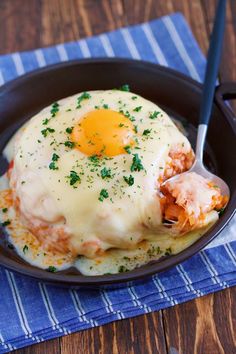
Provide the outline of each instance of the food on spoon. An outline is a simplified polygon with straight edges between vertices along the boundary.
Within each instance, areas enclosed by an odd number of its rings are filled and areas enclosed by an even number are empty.
[[[174,227],[181,232],[181,234],[197,227],[202,227],[205,223],[207,214],[213,210],[219,211],[226,205],[228,197],[222,196],[219,187],[207,179],[194,172],[182,173],[179,177],[171,181],[167,180],[165,184],[161,186],[161,191],[163,194],[161,201],[163,216],[164,220],[170,220],[175,222]]]

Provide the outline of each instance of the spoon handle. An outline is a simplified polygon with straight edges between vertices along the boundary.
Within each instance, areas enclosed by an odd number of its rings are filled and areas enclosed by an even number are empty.
[[[224,35],[225,15],[226,9],[226,0],[219,0],[216,12],[213,30],[211,35],[210,42],[207,59],[207,63],[204,81],[203,92],[201,103],[200,114],[200,124],[204,124],[208,125],[211,113],[213,99],[218,72],[221,55],[223,39]]]
[[[196,148],[196,160],[202,163],[203,157],[203,150],[207,131],[208,125],[210,119],[215,88],[218,72],[221,54],[223,40],[224,34],[225,16],[226,10],[226,0],[219,0],[216,12],[213,30],[211,35],[210,42],[207,59],[207,63],[204,81],[203,92],[201,100],[200,113],[199,123],[198,130]]]

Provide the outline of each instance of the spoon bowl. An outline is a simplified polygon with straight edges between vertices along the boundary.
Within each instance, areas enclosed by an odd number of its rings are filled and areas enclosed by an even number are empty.
[[[223,196],[227,196],[229,200],[230,195],[230,191],[228,186],[224,180],[210,172],[209,172],[203,164],[201,160],[200,162],[197,158],[189,171],[185,172],[186,174],[192,172],[194,172],[209,180],[214,183],[214,185],[218,186],[220,189],[221,193]],[[174,176],[177,177],[179,176]]]
[[[181,174],[181,176],[184,175],[194,172],[210,181],[214,183],[214,185],[218,186],[220,190],[222,195],[228,197],[227,199],[229,200],[230,194],[230,190],[228,186],[225,182],[224,180],[219,177],[208,171],[201,161],[200,160],[196,159],[190,170],[187,171]],[[161,184],[164,186],[167,182],[171,182],[175,181],[179,178],[180,174],[179,174],[170,178]]]
[[[230,190],[228,186],[225,181],[216,175],[212,173],[204,166],[203,161],[203,149],[207,130],[207,126],[204,124],[200,124],[198,128],[197,140],[196,149],[196,157],[194,162],[191,168],[187,171],[181,174],[181,175],[186,174],[193,172],[194,172],[212,182],[217,186],[219,187],[222,195],[227,197],[227,200],[229,200],[230,194]],[[179,178],[180,174],[179,174],[167,179],[164,183],[163,181],[162,186],[164,186],[166,182],[171,182],[175,181]]]

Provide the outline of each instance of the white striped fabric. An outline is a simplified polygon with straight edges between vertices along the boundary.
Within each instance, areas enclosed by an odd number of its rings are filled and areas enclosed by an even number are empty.
[[[150,307],[146,305],[146,303],[142,301],[142,302],[140,301],[138,296],[136,292],[134,287],[130,286],[128,289],[128,290],[135,305],[136,306],[140,308],[143,308],[144,312],[147,313],[151,312],[152,311]]]
[[[49,320],[50,320],[52,324],[52,328],[55,330],[56,329],[60,332],[65,334],[69,334],[70,332],[62,326],[60,326],[59,322],[56,317],[55,314],[54,310],[49,297],[47,290],[46,285],[42,283],[39,283],[39,287],[41,292],[42,298],[43,300],[48,313]]]
[[[199,253],[208,270],[212,277],[213,282],[217,283],[223,288],[227,288],[228,286],[223,280],[223,282],[219,279],[218,274],[218,273],[213,265],[209,259],[204,251],[203,251]]]
[[[115,311],[113,308],[111,301],[109,300],[108,293],[105,291],[101,290],[100,292],[102,300],[104,301],[106,311],[108,312],[106,313],[115,314],[117,317],[117,319],[123,319],[125,318],[124,314],[120,311]]]
[[[115,55],[109,39],[107,35],[105,34],[103,34],[99,36],[100,39],[103,46],[105,52],[108,57],[114,57]]]
[[[165,288],[160,280],[160,278],[156,275],[157,276],[153,276],[154,283],[156,286],[158,290],[158,292],[159,292],[163,295],[163,299],[164,298],[173,306],[179,303],[174,299],[173,298],[173,297],[168,295],[165,289]]]
[[[223,245],[225,246],[224,247],[227,253],[232,261],[232,262],[235,266],[236,268],[236,256],[230,244],[231,243],[227,243]]]
[[[15,65],[17,74],[20,75],[24,74],[25,72],[24,67],[23,69],[23,65],[20,54],[18,53],[14,53],[13,55],[12,53],[12,58]]]
[[[1,87],[4,83],[4,80],[3,75],[1,69],[0,72],[0,85]]]
[[[169,32],[175,46],[188,69],[191,77],[199,81],[200,81],[200,78],[186,49],[183,43],[181,38],[178,33],[170,17],[164,17],[163,19],[163,23],[164,23],[168,31]]]
[[[159,45],[154,36],[150,26],[148,23],[146,23],[141,26],[141,27],[144,32],[151,47],[155,55],[156,59],[159,64],[164,66],[168,66],[167,60],[166,59]]]
[[[17,349],[16,347],[12,346],[12,345],[5,342],[3,337],[0,332],[0,345],[2,345],[4,349],[11,351]]]
[[[176,268],[179,273],[181,276],[185,284],[187,289],[189,292],[193,292],[197,297],[205,295],[201,292],[201,291],[197,289],[196,291],[194,288],[192,282],[187,273],[183,268],[184,267],[180,264],[181,265],[177,265]]]
[[[67,61],[69,59],[64,45],[62,44],[60,44],[56,46],[56,48],[60,58],[60,61]]]
[[[122,32],[123,37],[133,59],[141,59],[134,41],[131,35],[129,30],[126,27],[125,29],[121,29],[121,34]]]
[[[87,319],[86,315],[85,315],[86,313],[84,309],[81,304],[78,294],[75,290],[70,290],[70,293],[77,312],[78,312],[79,315],[81,320],[85,322],[90,324],[92,328],[98,325],[96,321],[95,320],[91,320]]]
[[[40,68],[46,66],[46,63],[43,52],[41,49],[38,49],[34,51],[34,53],[36,57],[38,64],[38,65]]]
[[[26,317],[25,312],[19,293],[17,285],[15,281],[14,275],[13,273],[6,270],[6,274],[8,282],[10,286],[15,304],[16,309],[17,313],[18,314],[22,329],[24,331],[26,338],[30,338],[34,341],[38,342],[42,341],[36,335],[35,338],[32,334],[32,330],[30,329],[28,321]]]
[[[90,50],[89,50],[87,42],[85,40],[81,40],[80,39],[79,44],[83,57],[86,58],[90,58],[91,56]]]

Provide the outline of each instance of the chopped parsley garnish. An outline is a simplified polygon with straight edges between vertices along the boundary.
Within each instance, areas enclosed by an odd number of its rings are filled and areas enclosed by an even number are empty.
[[[142,164],[141,160],[138,155],[139,154],[134,154],[133,157],[131,168],[131,172],[136,171],[140,171],[144,169],[143,165]]]
[[[103,202],[103,200],[108,198],[109,196],[108,191],[106,189],[102,189],[100,192],[100,194],[98,200],[102,202]]]
[[[4,213],[6,213],[8,210],[8,208],[3,208],[2,211]]]
[[[142,108],[142,106],[137,106],[139,107],[135,107],[133,110],[133,111],[138,112],[140,112]]]
[[[49,165],[49,169],[54,170],[58,170],[58,168],[56,164],[56,163],[60,157],[55,153],[53,153],[52,157],[52,161]]]
[[[101,175],[102,179],[109,178],[111,178],[111,170],[106,168],[105,166],[101,171]]]
[[[136,120],[135,117],[130,115],[129,117],[128,117],[131,122],[134,122]]]
[[[75,185],[76,183],[81,181],[80,177],[77,173],[76,171],[70,171],[70,176],[67,177],[70,179],[70,185]]]
[[[87,158],[89,159],[89,160],[94,163],[98,163],[99,159],[99,156],[97,155],[93,155]]]
[[[144,130],[142,135],[145,136],[149,135],[151,133],[151,129],[146,129]]]
[[[109,109],[109,108],[108,104],[103,104],[103,108],[105,109]]]
[[[73,130],[73,127],[67,127],[66,129],[66,133],[71,134]]]
[[[52,157],[52,161],[58,161],[59,157],[56,153],[53,153]]]
[[[24,255],[29,249],[30,248],[26,245],[24,245],[23,250]]]
[[[120,122],[119,127],[123,127],[124,125],[125,124],[121,123]]]
[[[153,112],[149,115],[150,120],[151,119],[156,119],[159,113],[160,115],[160,112],[156,111],[155,111]]]
[[[139,97],[136,96],[132,96],[132,100],[135,100]]]
[[[44,137],[47,137],[48,133],[52,133],[56,131],[55,130],[51,128],[48,127],[48,128],[42,130],[41,132]]]
[[[223,215],[225,208],[221,208],[220,210],[217,210],[219,214],[220,217]]]
[[[119,112],[120,113],[127,117],[128,119],[130,116],[130,114],[127,110],[125,113],[123,109],[120,109]]]
[[[120,267],[119,265],[118,271],[119,273],[123,273],[129,271],[125,266],[121,265]]]
[[[131,122],[135,121],[135,117],[130,115],[130,113],[128,111],[124,112],[124,110],[120,109],[119,112],[120,113],[122,114],[131,121],[133,121]]]
[[[118,89],[122,91],[129,92],[130,90],[130,88],[128,84],[125,84],[123,85]]]
[[[67,147],[72,148],[75,146],[75,143],[70,141],[67,141],[63,144]]]
[[[124,150],[129,154],[131,154],[131,147],[128,145],[124,147]]]
[[[138,131],[138,126],[136,125],[134,125],[134,130],[136,134]]]
[[[131,174],[129,177],[125,176],[123,176],[123,178],[128,185],[131,186],[134,184],[134,178]]]
[[[172,251],[170,247],[166,249],[165,254],[167,256],[172,254]]]
[[[53,273],[57,271],[57,268],[53,266],[49,266],[47,269],[47,271],[52,272],[53,272]]]
[[[149,257],[153,257],[158,255],[162,253],[162,251],[159,246],[155,247],[153,244],[148,250],[147,253]]]
[[[49,164],[49,169],[52,170],[58,170],[58,167],[57,167],[55,162],[54,161]]]
[[[45,125],[47,125],[49,121],[49,119],[47,118],[45,119],[44,119],[42,124]]]
[[[81,108],[81,102],[84,100],[91,98],[91,95],[89,93],[85,92],[83,92],[82,95],[77,98],[77,107],[75,108]]]
[[[9,219],[7,220],[6,221],[1,223],[2,228],[3,227],[7,226],[11,224],[11,221]]]
[[[55,117],[56,114],[59,110],[59,104],[56,102],[52,104],[52,107],[50,112],[53,118],[54,117]]]

